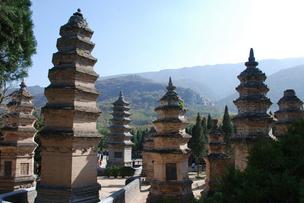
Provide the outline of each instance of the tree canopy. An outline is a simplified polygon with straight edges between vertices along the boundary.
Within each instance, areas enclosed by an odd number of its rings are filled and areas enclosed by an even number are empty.
[[[277,141],[266,139],[259,140],[254,146],[250,152],[248,160],[248,166],[244,172],[231,168],[223,178],[222,183],[218,186],[218,190],[215,194],[203,201],[209,203],[213,202],[222,203],[232,203],[236,202],[249,203],[264,202],[291,203],[304,202],[304,161],[303,157],[304,151],[304,121],[302,120],[291,127],[288,133]]]
[[[30,67],[32,63],[31,57],[36,51],[36,41],[33,32],[33,25],[31,17],[32,13],[30,9],[31,4],[31,0],[2,0],[0,6],[0,86],[2,90],[6,83],[15,80],[19,79],[27,75],[28,67]],[[3,93],[1,91],[1,98],[3,97]]]

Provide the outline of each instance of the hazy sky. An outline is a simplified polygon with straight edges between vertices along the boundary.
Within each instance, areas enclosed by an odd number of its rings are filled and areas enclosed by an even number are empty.
[[[241,62],[247,59],[249,48],[254,47],[257,59],[299,57],[304,56],[304,0],[298,0],[156,0],[32,0],[34,31],[38,44],[37,53],[33,58],[33,65],[29,72],[29,76],[26,80],[29,85],[45,85],[50,84],[47,77],[48,69],[53,67],[51,61],[52,55],[56,50],[56,41],[59,36],[59,29],[61,25],[65,24],[77,8],[81,8],[83,14],[94,33],[92,40],[96,45],[93,54],[98,60],[95,69],[101,77],[116,74],[156,71],[161,69],[186,67],[200,65],[236,62]]]

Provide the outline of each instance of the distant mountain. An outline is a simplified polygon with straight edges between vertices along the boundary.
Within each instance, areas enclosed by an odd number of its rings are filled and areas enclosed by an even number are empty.
[[[185,100],[186,105],[189,109],[188,114],[192,116],[197,112],[211,113],[216,114],[223,109],[224,105],[228,104],[230,111],[236,111],[235,107],[232,102],[237,96],[235,88],[239,83],[237,75],[246,68],[242,62],[237,64],[225,64],[201,66],[177,69],[170,69],[154,72],[141,73],[130,75],[125,75],[106,77],[99,79],[96,83],[96,87],[101,94],[99,101],[101,108],[104,112],[103,118],[107,119],[111,110],[111,103],[117,98],[119,90],[122,90],[132,106],[133,112],[134,123],[139,125],[150,123],[155,116],[153,108],[158,105],[158,100],[164,93],[170,75],[174,83],[178,88],[179,95]],[[304,91],[303,87],[304,83],[304,58],[292,58],[294,59],[263,60],[259,62],[259,68],[269,77],[266,81],[270,88],[269,96],[274,104],[282,95],[284,90],[288,88],[295,89],[300,98],[304,98]],[[41,106],[45,104],[46,100],[43,94],[43,88],[36,86],[30,88],[35,96],[34,101],[37,106]],[[216,102],[216,108],[212,105]],[[275,109],[276,105],[271,107]]]
[[[298,97],[304,101],[304,65],[300,65],[298,66],[281,70],[267,77],[266,82],[270,90],[267,95],[271,100],[274,104],[270,107],[273,111],[277,109],[278,108],[277,103],[278,101],[283,95],[284,90],[289,89],[293,89],[295,90]],[[236,109],[232,101],[238,97],[238,96],[235,90],[235,93],[230,95],[223,99],[216,102],[217,106],[222,107],[226,104],[227,104],[230,110],[235,111],[236,111]]]
[[[237,64],[228,64],[210,65],[176,69],[168,69],[155,72],[137,73],[142,77],[149,79],[155,82],[161,83],[165,83],[170,75],[176,81],[175,84],[181,87],[190,88],[194,90],[204,97],[216,101],[220,100],[232,94],[233,94],[235,86],[238,84],[237,75],[245,68],[244,63],[239,63]],[[284,69],[304,64],[304,58],[293,58],[289,59],[279,59],[263,60],[259,61],[259,68],[268,75],[270,75]]]
[[[131,75],[127,76],[113,77],[112,78],[97,80],[96,87],[101,94],[98,100],[103,115],[100,121],[103,126],[107,126],[110,116],[112,104],[118,97],[119,91],[123,91],[126,100],[130,102],[133,114],[132,117],[134,125],[142,125],[151,124],[153,119],[155,118],[154,108],[159,105],[159,100],[165,92],[166,88],[166,84],[160,84],[136,75]],[[202,97],[192,89],[177,87],[177,91],[181,98],[183,99],[188,110],[188,115],[192,116],[198,112],[207,112],[216,113],[216,110],[208,100]],[[43,92],[43,88],[36,86],[29,88],[34,97],[34,104],[39,107],[43,106],[46,102]]]

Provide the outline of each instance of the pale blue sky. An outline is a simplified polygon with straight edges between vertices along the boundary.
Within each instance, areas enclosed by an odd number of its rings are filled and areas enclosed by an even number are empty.
[[[51,61],[52,55],[56,50],[56,41],[59,36],[59,29],[61,25],[65,24],[77,8],[81,8],[83,14],[94,33],[92,40],[96,45],[93,54],[98,60],[95,69],[100,76],[151,71],[156,71],[161,69],[186,67],[198,65],[241,62],[246,60],[250,46],[254,48],[257,59],[299,57],[304,56],[304,31],[303,27],[304,11],[304,1],[299,0],[170,0],[46,0],[32,0],[34,31],[38,44],[37,53],[33,58],[33,65],[29,72],[29,76],[26,80],[29,85],[48,85],[47,70],[53,67]]]

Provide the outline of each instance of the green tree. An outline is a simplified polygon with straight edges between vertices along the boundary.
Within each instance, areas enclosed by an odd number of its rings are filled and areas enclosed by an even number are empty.
[[[132,148],[132,152],[134,157],[137,158],[141,157],[141,153],[143,149],[143,145],[144,139],[145,134],[149,132],[147,131],[150,129],[138,129],[135,131],[134,129],[133,134],[134,132],[132,139],[131,139],[134,144]]]
[[[229,151],[230,147],[230,139],[233,133],[233,126],[230,118],[228,108],[226,104],[225,109],[223,117],[222,125],[221,127],[224,133],[224,140],[226,144],[226,151]]]
[[[101,138],[98,144],[98,149],[100,152],[106,149],[107,147],[108,136],[110,132],[108,128],[100,127],[99,125],[98,130],[98,131],[101,136]]]
[[[203,130],[204,136],[207,137],[207,132],[208,132],[207,128],[207,124],[206,119],[204,116],[202,119],[202,123],[201,121],[202,125],[201,123]]]
[[[30,67],[32,63],[31,57],[36,51],[36,42],[35,38],[33,34],[33,24],[31,18],[32,13],[30,9],[31,4],[30,0],[2,0],[0,4],[0,91],[0,103],[2,103],[7,89],[6,87],[9,82],[19,79],[27,75],[28,67]]]
[[[34,141],[35,141],[37,145],[34,151],[34,155],[35,169],[35,173],[39,176],[40,176],[41,162],[41,143],[40,138],[41,130],[43,129],[44,125],[44,120],[42,116],[40,111],[34,111],[33,115],[36,117],[36,120],[34,124],[34,127],[36,130],[37,131],[34,137]]]
[[[205,151],[204,149],[205,145],[205,141],[204,136],[202,125],[202,120],[199,113],[197,114],[196,123],[192,130],[191,147],[192,153],[194,157],[197,164],[197,176],[199,176],[199,166],[198,164],[200,160],[203,156]]]
[[[303,157],[304,151],[304,121],[302,120],[295,124],[289,129],[288,133],[277,141],[266,139],[259,140],[253,147],[249,154],[247,167],[245,171],[241,172],[233,168],[231,168],[223,178],[221,183],[218,187],[216,194],[206,199],[204,202],[215,202],[213,198],[217,198],[217,203],[232,203],[236,202],[249,203],[264,202],[287,203],[302,203],[304,199],[304,161]]]
[[[212,120],[212,118],[210,114],[208,114],[207,121],[207,129],[208,131],[212,129],[213,125]]]

